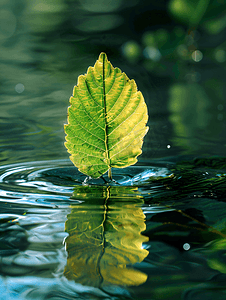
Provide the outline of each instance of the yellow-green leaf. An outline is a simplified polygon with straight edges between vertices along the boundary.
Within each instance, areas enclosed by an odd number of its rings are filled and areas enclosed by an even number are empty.
[[[65,145],[71,155],[70,158],[74,165],[78,167],[81,172],[93,178],[98,178],[107,171],[111,172],[111,167],[122,168],[135,164],[137,161],[137,156],[142,153],[143,138],[149,129],[146,125],[148,119],[147,108],[142,93],[138,91],[135,81],[128,78],[126,74],[121,72],[120,68],[114,68],[108,60],[105,53],[101,53],[94,66],[88,68],[87,74],[79,76],[77,86],[74,86],[73,95],[70,99],[71,106],[68,109],[68,124],[65,125],[66,141]]]

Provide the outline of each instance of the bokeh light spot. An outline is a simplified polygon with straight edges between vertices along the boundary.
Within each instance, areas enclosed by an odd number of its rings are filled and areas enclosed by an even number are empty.
[[[145,48],[143,52],[145,57],[154,61],[156,61],[156,62],[160,60],[162,56],[159,50],[160,49],[158,49],[154,47],[149,46]]]
[[[23,84],[19,83],[17,85],[16,83],[15,90],[17,93],[22,93],[24,90],[25,89]]]
[[[221,49],[217,49],[214,54],[215,58],[218,62],[222,63],[226,61],[226,54],[225,50]]]
[[[187,47],[183,44],[180,44],[177,48],[176,50],[179,55],[183,58],[187,58],[188,56],[188,51]]]
[[[221,121],[222,121],[224,117],[223,114],[219,113],[217,117],[218,120]]]
[[[203,55],[201,51],[199,50],[195,50],[192,54],[192,59],[196,62],[198,62],[202,60],[203,59]]]
[[[187,251],[190,249],[190,244],[186,243],[183,245],[183,249]]]
[[[135,41],[129,41],[122,45],[122,51],[125,57],[129,60],[133,62],[136,62],[139,58],[141,54],[141,50],[139,44]]]

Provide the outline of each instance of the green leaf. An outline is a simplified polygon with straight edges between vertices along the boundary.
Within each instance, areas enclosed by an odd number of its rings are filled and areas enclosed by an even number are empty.
[[[74,200],[75,199],[84,201],[81,204],[72,206],[65,225],[65,230],[70,235],[66,238],[67,264],[65,267],[64,274],[69,280],[73,280],[82,284],[98,287],[102,287],[111,284],[130,286],[143,284],[147,279],[147,275],[139,270],[133,268],[134,264],[142,262],[148,254],[147,250],[142,248],[142,244],[148,241],[148,237],[141,234],[146,229],[145,220],[145,216],[142,210],[143,199],[139,194],[137,188],[133,187],[117,186],[75,186],[73,196]]]
[[[71,106],[68,109],[68,124],[65,125],[66,141],[65,145],[71,155],[70,160],[77,166],[81,172],[93,178],[98,178],[108,170],[111,178],[111,167],[122,168],[135,164],[137,161],[137,156],[142,153],[143,138],[149,129],[146,125],[148,118],[146,105],[142,93],[138,91],[135,81],[128,78],[126,74],[121,72],[120,68],[114,68],[108,60],[105,53],[101,53],[93,68],[89,66],[87,74],[78,76],[78,84],[74,88],[73,95],[70,99]]]

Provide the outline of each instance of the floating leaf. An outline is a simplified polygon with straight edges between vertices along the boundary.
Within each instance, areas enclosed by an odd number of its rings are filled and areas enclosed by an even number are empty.
[[[73,207],[70,213],[67,217],[65,228],[69,235],[66,239],[66,248],[68,253],[67,260],[67,264],[64,271],[65,276],[70,280],[74,280],[82,284],[98,287],[102,287],[110,284],[130,286],[143,284],[147,279],[147,274],[133,268],[132,265],[141,262],[148,255],[148,251],[142,248],[142,243],[147,242],[149,239],[140,233],[146,229],[145,222],[145,216],[141,208],[143,201],[142,197],[137,193],[137,188],[120,186],[76,186],[74,192],[74,199],[86,201]],[[129,195],[129,198],[123,197],[119,198],[118,194],[123,195]]]
[[[126,74],[121,72],[120,68],[114,68],[108,60],[105,53],[101,53],[93,68],[89,66],[87,74],[78,76],[78,84],[74,88],[73,95],[70,99],[71,106],[68,109],[68,124],[65,125],[66,141],[65,145],[71,155],[70,160],[77,166],[81,172],[93,178],[97,178],[109,170],[109,177],[111,178],[111,167],[122,168],[135,164],[137,161],[137,156],[142,153],[143,138],[149,129],[146,125],[148,118],[147,111],[147,107],[141,92],[137,91],[137,87],[135,81],[128,78]]]

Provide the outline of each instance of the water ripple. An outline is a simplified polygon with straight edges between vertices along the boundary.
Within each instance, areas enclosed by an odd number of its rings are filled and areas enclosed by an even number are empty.
[[[62,205],[67,205],[73,201],[79,203],[78,200],[70,199],[75,185],[83,185],[86,176],[82,174],[73,166],[71,164],[69,160],[54,160],[52,161],[48,161],[32,162],[8,165],[0,167],[0,201],[14,203],[12,202],[30,205],[54,207],[62,207]],[[171,173],[166,168],[152,167],[147,168],[137,166],[118,170],[114,170],[115,185],[136,186],[143,186],[150,178],[167,176]],[[88,180],[86,184],[106,185],[107,177],[105,174],[104,179],[92,180]]]
[[[158,298],[169,281],[170,287],[177,298],[183,295],[184,299],[206,295],[205,291],[217,282],[218,286],[211,296],[225,294],[225,288],[221,289],[221,281],[220,272],[225,273],[225,235],[222,227],[225,222],[225,201],[218,202],[214,199],[204,197],[197,199],[191,196],[191,190],[188,198],[175,201],[176,190],[169,188],[168,183],[175,180],[168,168],[155,166],[135,166],[123,169],[113,169],[114,182],[109,182],[106,175],[97,180],[88,180],[84,183],[86,176],[82,174],[67,160],[51,160],[7,165],[0,168],[0,298],[4,300],[59,299],[138,299],[143,294],[145,299]],[[90,271],[94,270],[97,262],[103,275],[99,278],[98,271],[93,278]],[[197,280],[207,285],[203,290],[196,284]],[[177,288],[188,281],[189,287]],[[168,292],[161,297],[168,300]],[[131,287],[127,291],[126,284]],[[135,296],[129,294],[132,290]]]

